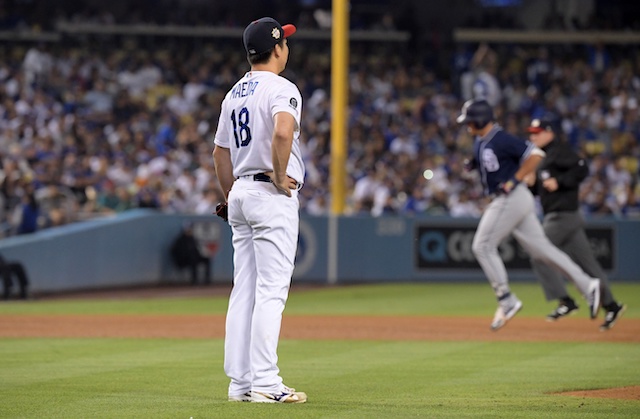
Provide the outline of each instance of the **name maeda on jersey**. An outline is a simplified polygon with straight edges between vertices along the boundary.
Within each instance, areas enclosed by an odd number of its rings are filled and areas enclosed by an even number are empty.
[[[232,89],[231,94],[231,99],[241,98],[253,95],[257,86],[260,83],[257,81],[251,81],[239,83]]]

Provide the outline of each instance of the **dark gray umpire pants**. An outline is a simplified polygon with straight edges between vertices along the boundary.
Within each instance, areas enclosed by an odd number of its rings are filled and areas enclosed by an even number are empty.
[[[600,279],[601,283],[601,300],[603,305],[610,304],[613,300],[607,277],[594,255],[584,229],[585,222],[581,214],[577,212],[555,212],[544,215],[543,226],[545,233],[552,243],[562,250],[588,274],[592,277]],[[548,301],[555,300],[568,295],[564,279],[560,273],[538,260],[531,260],[533,270],[544,291],[545,296]]]

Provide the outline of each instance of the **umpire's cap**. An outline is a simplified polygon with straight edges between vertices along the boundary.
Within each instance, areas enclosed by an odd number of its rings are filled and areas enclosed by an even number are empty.
[[[274,19],[269,17],[264,17],[250,23],[245,29],[243,35],[243,41],[247,54],[252,55],[257,55],[268,51],[283,39],[293,35],[296,31],[296,27],[290,23],[283,26]]]
[[[551,131],[558,135],[562,133],[561,119],[556,113],[550,112],[546,112],[540,117],[532,120],[530,125],[527,130],[530,133],[538,133],[546,130]]]
[[[472,122],[476,124],[480,128],[485,126],[490,122],[494,120],[493,110],[490,104],[484,99],[472,99],[465,102],[461,110],[461,114],[457,118],[457,122],[461,124]]]

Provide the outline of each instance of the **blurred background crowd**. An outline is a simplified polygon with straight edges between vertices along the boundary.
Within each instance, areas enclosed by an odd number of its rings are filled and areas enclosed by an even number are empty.
[[[462,170],[462,161],[471,154],[473,140],[455,121],[464,100],[483,95],[495,106],[497,118],[505,129],[525,139],[530,120],[551,109],[561,115],[567,140],[589,159],[590,174],[581,187],[581,208],[586,216],[640,217],[639,161],[640,157],[640,46],[602,43],[553,45],[462,43],[435,36],[447,27],[434,23],[426,33],[405,0],[390,10],[388,1],[352,2],[351,29],[409,32],[408,42],[353,42],[350,47],[347,185],[347,215],[422,214],[479,217],[484,204],[478,179]],[[223,197],[217,185],[211,152],[223,94],[249,69],[240,40],[88,35],[67,37],[57,41],[1,42],[0,48],[0,235],[9,236],[137,208],[152,208],[169,213],[211,214]],[[51,30],[59,23],[208,25],[243,28],[252,18],[269,15],[304,28],[324,29],[330,24],[330,2],[316,1],[255,1],[255,9],[218,2],[164,0],[109,3],[73,1],[0,0],[0,31]],[[314,215],[329,214],[330,112],[330,43],[326,40],[292,40],[289,69],[283,74],[298,85],[303,95],[302,144],[308,172],[301,196],[303,212]],[[635,23],[624,20],[628,15],[595,13],[584,23],[550,13],[542,23],[543,28],[570,30],[621,28]],[[521,23],[493,7],[464,20],[467,27],[522,27]]]

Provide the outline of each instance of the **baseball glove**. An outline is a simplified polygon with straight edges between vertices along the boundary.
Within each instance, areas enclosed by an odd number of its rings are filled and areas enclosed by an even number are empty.
[[[216,215],[221,218],[226,222],[228,222],[228,206],[226,202],[222,203],[218,203],[216,207],[216,210],[215,215]]]

